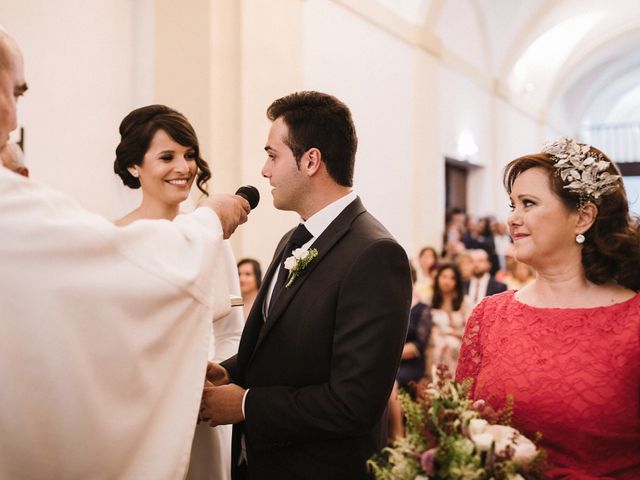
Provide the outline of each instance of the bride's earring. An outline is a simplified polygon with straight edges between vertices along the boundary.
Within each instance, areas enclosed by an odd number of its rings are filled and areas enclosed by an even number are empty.
[[[139,174],[138,170],[136,169],[134,169],[131,173],[133,177],[138,178]]]
[[[575,238],[576,243],[581,244],[583,244],[585,240],[585,236],[582,234],[577,234]]]

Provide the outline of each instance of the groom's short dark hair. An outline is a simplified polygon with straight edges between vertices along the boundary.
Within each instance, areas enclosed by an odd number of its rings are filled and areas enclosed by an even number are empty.
[[[350,110],[345,104],[333,96],[315,91],[304,91],[294,93],[276,100],[267,108],[267,116],[272,122],[281,117],[287,126],[289,133],[285,142],[291,149],[299,166],[302,155],[311,148],[317,148],[322,154],[322,158],[332,179],[341,186],[352,187],[355,158],[357,147],[357,137]]]

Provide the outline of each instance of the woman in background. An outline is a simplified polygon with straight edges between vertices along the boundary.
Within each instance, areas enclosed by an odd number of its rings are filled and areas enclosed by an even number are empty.
[[[152,105],[133,110],[121,121],[120,130],[121,140],[116,150],[114,170],[126,186],[142,190],[142,200],[140,205],[115,223],[123,227],[137,221],[150,219],[172,221],[180,212],[180,206],[188,197],[194,180],[201,192],[206,195],[205,184],[211,175],[208,165],[200,156],[198,139],[193,128],[184,116],[171,108],[161,105]],[[196,428],[187,478],[219,480],[230,478],[231,426],[210,427],[206,422],[201,422]],[[209,360],[220,361],[237,352],[240,337],[244,323],[240,309],[234,308],[228,315],[212,322],[209,353]],[[239,292],[238,278],[235,272],[235,262],[228,241],[225,241],[228,278],[231,291]],[[203,364],[203,380],[206,366]]]
[[[428,304],[430,303],[433,291],[433,277],[437,269],[438,263],[438,256],[435,248],[427,246],[421,249],[418,256],[418,260],[420,271],[419,281],[414,282],[414,291],[418,296],[421,302]]]
[[[434,291],[431,312],[433,327],[428,352],[428,363],[430,368],[442,363],[448,366],[451,373],[455,372],[465,325],[471,310],[470,304],[466,303],[462,278],[458,267],[454,264],[443,264],[437,271],[434,283]]]
[[[638,479],[640,468],[640,294],[640,227],[630,218],[626,194],[617,168],[600,150],[562,137],[541,152],[513,160],[505,169],[504,183],[510,198],[512,211],[508,222],[516,259],[534,268],[537,274],[535,280],[516,292],[510,291],[485,298],[475,309],[467,325],[456,376],[458,380],[473,378],[472,397],[484,400],[495,409],[502,408],[508,394],[514,398],[512,425],[530,439],[541,432],[541,446],[546,449],[550,466],[548,478],[593,479],[597,478]]]
[[[248,316],[262,283],[262,274],[260,265],[257,260],[250,258],[244,258],[237,263],[237,267],[241,294],[243,301],[243,310],[245,321]]]
[[[504,280],[509,290],[518,290],[533,282],[535,279],[535,272],[529,265],[519,262],[512,257],[507,257],[507,271]]]

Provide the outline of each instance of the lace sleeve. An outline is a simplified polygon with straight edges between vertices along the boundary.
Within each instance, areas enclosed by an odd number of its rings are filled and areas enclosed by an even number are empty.
[[[455,377],[458,382],[470,377],[475,379],[480,367],[482,356],[482,352],[480,332],[481,325],[483,321],[485,310],[486,298],[472,312],[466,324],[456,371]]]

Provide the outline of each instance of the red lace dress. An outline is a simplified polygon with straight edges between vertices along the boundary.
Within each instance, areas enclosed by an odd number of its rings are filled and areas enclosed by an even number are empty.
[[[473,312],[467,323],[456,374],[457,381],[470,377],[475,379],[473,398],[484,400],[497,409],[502,407],[508,393],[514,396],[513,426],[531,439],[539,431],[543,436],[541,444],[547,451],[550,478],[577,479],[603,478],[626,479],[640,479],[640,293],[628,301],[604,307],[569,309],[532,307],[516,301],[513,290],[486,298]]]

